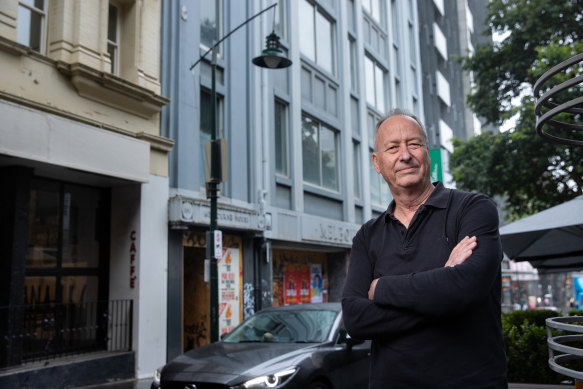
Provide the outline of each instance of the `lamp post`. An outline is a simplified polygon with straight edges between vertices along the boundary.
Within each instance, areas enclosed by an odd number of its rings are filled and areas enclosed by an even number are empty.
[[[210,201],[210,219],[209,230],[206,235],[207,256],[210,260],[210,339],[211,343],[219,340],[218,309],[219,304],[218,285],[218,264],[217,260],[221,258],[223,252],[216,252],[215,248],[222,248],[222,235],[218,228],[218,208],[217,204],[218,196],[218,186],[223,180],[221,172],[221,140],[217,139],[216,116],[216,48],[236,31],[254,19],[272,8],[276,7],[278,3],[274,3],[246,20],[219,40],[208,50],[190,67],[190,71],[208,54],[212,51],[211,70],[211,133],[210,148],[206,148],[210,153],[210,174],[206,181],[206,191],[207,197]],[[261,55],[252,60],[253,64],[260,67],[272,69],[285,68],[290,66],[293,62],[284,56],[279,43],[279,38],[273,30],[266,38],[266,48]],[[275,22],[275,9],[274,11],[274,24]]]

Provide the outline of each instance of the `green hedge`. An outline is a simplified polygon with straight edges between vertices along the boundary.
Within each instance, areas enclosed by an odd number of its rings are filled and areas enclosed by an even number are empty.
[[[508,381],[518,383],[551,384],[559,384],[569,378],[552,371],[548,364],[547,330],[545,321],[547,318],[560,316],[558,312],[547,310],[526,310],[502,314],[502,325],[506,348],[508,368]]]

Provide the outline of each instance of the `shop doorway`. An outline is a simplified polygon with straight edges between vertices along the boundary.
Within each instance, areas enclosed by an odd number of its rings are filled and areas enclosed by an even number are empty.
[[[210,343],[210,300],[209,261],[206,261],[206,245],[205,232],[198,232],[190,231],[183,236],[183,322],[182,351],[184,352]],[[233,235],[223,234],[223,257],[218,261],[219,315],[219,335],[229,332],[243,320],[243,297],[242,237]]]

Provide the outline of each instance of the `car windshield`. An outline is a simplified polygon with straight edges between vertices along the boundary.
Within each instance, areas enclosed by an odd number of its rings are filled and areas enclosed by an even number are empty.
[[[236,328],[223,339],[224,342],[236,343],[249,342],[305,343],[318,342],[323,342],[327,337],[336,317],[337,312],[324,310],[282,310],[278,311],[260,312],[253,316]]]

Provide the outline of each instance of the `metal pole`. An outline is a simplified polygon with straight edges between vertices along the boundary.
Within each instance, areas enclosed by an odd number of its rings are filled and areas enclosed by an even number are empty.
[[[216,141],[217,137],[217,113],[216,90],[216,46],[214,46],[212,52],[212,58],[211,67],[212,71],[211,98],[211,141],[210,154],[211,165],[209,182],[207,184],[207,197],[210,197],[210,232],[207,238],[207,250],[210,255],[210,339],[211,343],[215,342],[219,340],[219,327],[218,308],[219,304],[218,297],[218,274],[216,254],[214,251],[214,233],[217,227],[218,212],[217,214],[218,182],[217,183],[219,158]]]

